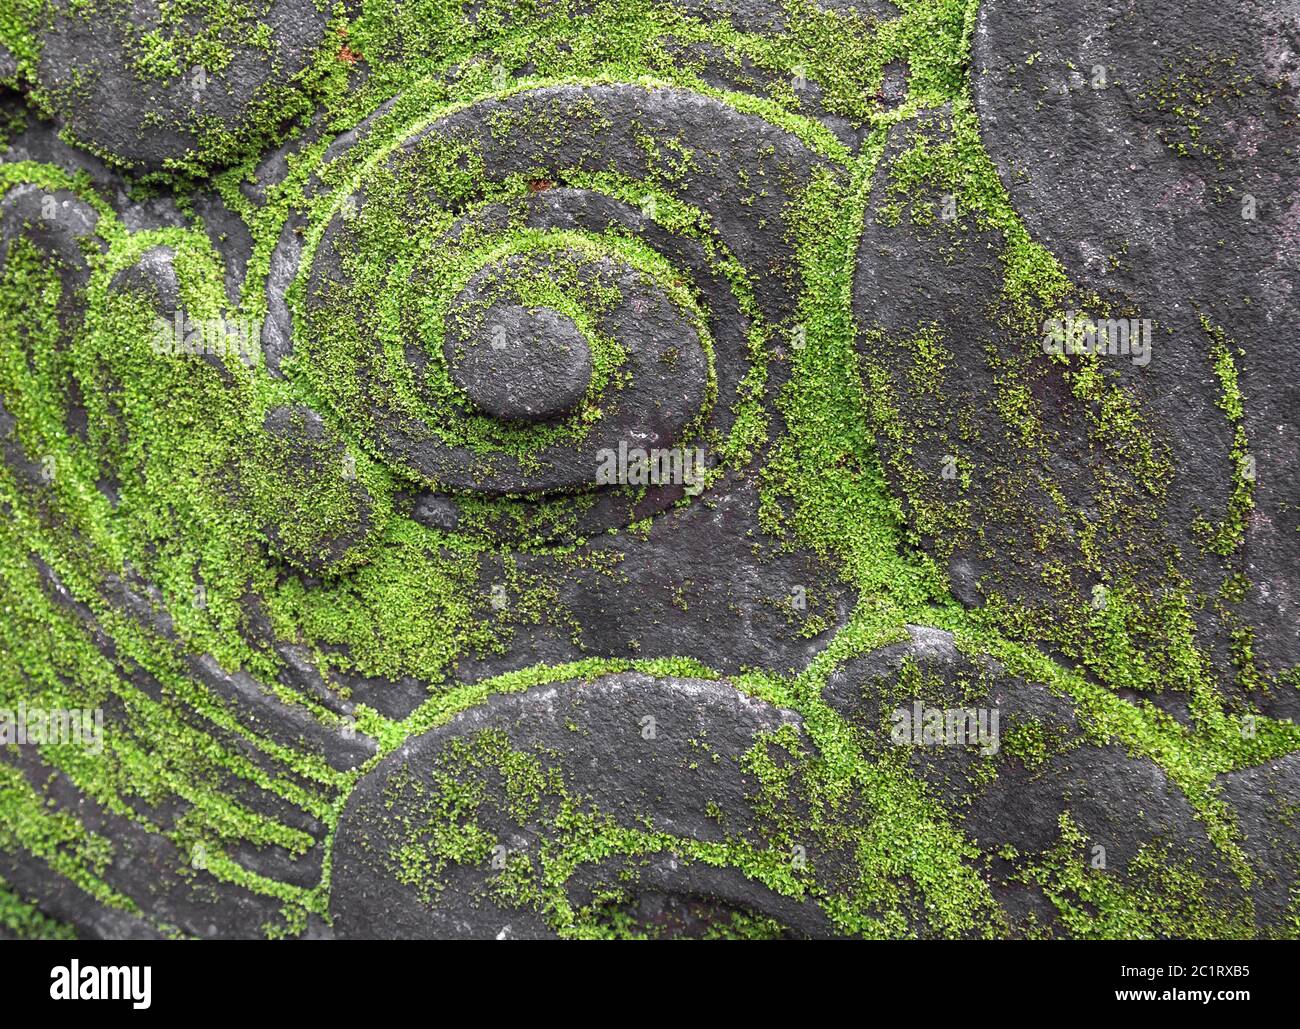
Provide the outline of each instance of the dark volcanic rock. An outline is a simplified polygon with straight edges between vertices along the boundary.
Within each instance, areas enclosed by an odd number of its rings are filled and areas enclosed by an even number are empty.
[[[629,672],[590,682],[538,686],[522,694],[498,697],[407,743],[368,774],[348,803],[335,845],[335,883],[331,904],[337,934],[345,937],[534,938],[554,935],[545,915],[564,923],[563,902],[578,910],[595,902],[592,885],[619,880],[641,911],[691,903],[767,916],[797,934],[823,934],[828,924],[815,905],[783,897],[735,870],[711,867],[672,845],[671,838],[721,844],[752,832],[759,819],[751,799],[759,784],[743,770],[742,756],[763,737],[788,725],[800,736],[800,719],[747,696],[725,682],[661,679]],[[588,831],[668,837],[634,854],[605,856],[585,841]],[[548,893],[557,866],[568,869],[558,896]],[[599,869],[591,886],[583,883],[593,864]]]
[[[1236,813],[1243,845],[1256,876],[1252,890],[1258,922],[1262,932],[1283,936],[1288,932],[1286,918],[1295,918],[1297,881],[1300,877],[1300,840],[1296,835],[1295,820],[1300,807],[1300,755],[1293,754],[1266,764],[1221,776],[1222,797]]]
[[[60,0],[53,7],[49,31],[43,35],[37,81],[74,138],[136,169],[157,171],[168,161],[183,160],[212,140],[214,128],[237,135],[249,129],[255,102],[271,97],[271,87],[285,85],[302,72],[324,36],[326,16],[312,0],[260,0],[249,8],[249,16],[221,25],[199,13],[188,14],[179,24],[162,20],[154,4],[109,4],[96,11]],[[195,56],[205,52],[200,40],[209,32],[229,48],[230,58],[219,70],[205,68]],[[170,41],[172,53],[154,56],[154,64],[134,56],[144,53],[141,40]],[[265,45],[253,42],[260,25],[270,30]]]
[[[1255,653],[1278,672],[1300,661],[1300,523],[1293,500],[1300,488],[1300,391],[1294,376],[1277,374],[1291,362],[1290,330],[1300,314],[1300,7],[1291,0],[1224,4],[1203,0],[1173,6],[1148,0],[1121,6],[1097,0],[990,0],[979,7],[971,78],[984,141],[1029,230],[1051,248],[1077,282],[1115,305],[1139,311],[1158,327],[1150,365],[1144,371],[1143,402],[1172,443],[1180,485],[1171,494],[1170,517],[1186,527],[1200,514],[1219,519],[1231,490],[1230,427],[1215,404],[1221,388],[1209,355],[1216,331],[1227,335],[1238,367],[1255,507],[1231,566],[1253,581],[1239,611],[1256,632]],[[1193,573],[1198,586],[1209,591],[1220,571],[1205,569]],[[1291,698],[1277,709],[1292,716],[1300,709]]]
[[[1295,936],[1300,832],[1300,423],[1293,327],[1300,313],[1299,0],[1136,0],[452,2],[51,0],[0,14],[0,936],[166,937],[1207,938]]]
[[[953,812],[969,837],[986,853],[1001,856],[989,869],[990,889],[1017,927],[1064,931],[1049,894],[1067,889],[1039,872],[1063,860],[1108,873],[1121,883],[1146,884],[1157,867],[1185,867],[1212,884],[1211,895],[1224,904],[1219,916],[1237,920],[1245,899],[1228,857],[1214,847],[1188,799],[1155,763],[1089,737],[1072,700],[1045,685],[1014,676],[989,658],[968,658],[959,651],[950,633],[911,625],[909,640],[852,660],[830,676],[825,699],[862,731],[866,751],[883,760],[897,753]],[[1287,916],[1284,895],[1257,892],[1256,915],[1261,926],[1282,927]]]

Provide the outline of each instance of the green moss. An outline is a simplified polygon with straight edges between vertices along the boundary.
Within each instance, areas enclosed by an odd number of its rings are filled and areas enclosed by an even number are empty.
[[[1121,880],[1097,868],[1098,852],[1066,811],[1061,816],[1059,841],[1042,863],[1028,868],[1018,877],[1041,887],[1055,906],[1070,937],[1084,939],[1240,939],[1254,936],[1254,912],[1250,899],[1244,899],[1236,906],[1207,897],[1206,884],[1189,859],[1176,860],[1161,846],[1144,846],[1129,864]]]
[[[19,896],[4,880],[0,878],[0,925],[17,939],[72,940],[76,938],[75,931],[69,926],[43,915],[36,907]]]
[[[1243,542],[1249,516],[1254,507],[1254,492],[1256,476],[1255,462],[1250,453],[1245,427],[1244,400],[1238,381],[1237,369],[1228,340],[1223,330],[1202,316],[1201,324],[1211,342],[1211,355],[1215,373],[1221,384],[1222,392],[1216,404],[1225,414],[1233,431],[1233,444],[1228,456],[1232,463],[1233,490],[1223,522],[1217,527],[1202,519],[1195,525],[1207,549],[1226,558],[1237,550]]]

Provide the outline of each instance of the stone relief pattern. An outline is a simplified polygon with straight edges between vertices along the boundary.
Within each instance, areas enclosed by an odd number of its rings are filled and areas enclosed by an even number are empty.
[[[0,16],[0,937],[1294,937],[1300,924],[1300,534],[1300,399],[1292,334],[1300,309],[1300,10],[1293,0],[1109,4],[1094,0],[545,0],[143,3],[22,0]]]

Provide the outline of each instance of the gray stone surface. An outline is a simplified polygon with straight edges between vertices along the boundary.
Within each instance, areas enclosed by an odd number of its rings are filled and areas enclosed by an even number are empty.
[[[1174,6],[1149,1],[1118,5],[1095,0],[988,0],[978,11],[971,78],[983,139],[1029,229],[1057,255],[1077,282],[1111,303],[1141,311],[1159,326],[1153,359],[1139,378],[1144,405],[1172,440],[1180,484],[1171,494],[1170,521],[1187,527],[1197,513],[1223,509],[1228,491],[1224,419],[1206,399],[1217,391],[1201,316],[1220,327],[1239,349],[1240,384],[1248,400],[1245,425],[1256,467],[1255,510],[1234,563],[1256,583],[1241,604],[1241,614],[1257,631],[1257,653],[1277,670],[1295,665],[1300,656],[1296,624],[1300,613],[1300,536],[1294,499],[1300,486],[1300,397],[1294,376],[1277,374],[1291,362],[1290,329],[1300,315],[1300,155],[1297,151],[1300,8],[1291,0],[1229,4],[1200,0]],[[1202,570],[1194,578],[1207,589],[1216,571]],[[1290,701],[1277,710],[1295,715]]]
[[[575,910],[594,903],[600,883],[620,883],[643,920],[652,926],[666,903],[712,905],[715,918],[729,910],[774,918],[792,935],[824,935],[829,925],[816,905],[782,897],[735,870],[712,866],[671,847],[624,855],[584,854],[583,815],[603,825],[709,843],[750,839],[762,833],[753,798],[759,783],[743,771],[741,756],[768,734],[790,725],[802,739],[799,717],[744,695],[729,683],[656,678],[629,672],[595,680],[535,687],[519,695],[498,697],[409,742],[378,765],[355,790],[342,820],[334,851],[339,886],[330,898],[336,931],[341,937],[488,938],[544,938],[553,935],[543,903],[511,903],[504,894],[513,886],[568,869],[560,888]],[[421,849],[432,857],[422,863],[408,857]],[[576,864],[567,867],[565,847],[573,849]]]
[[[236,134],[248,128],[253,103],[267,96],[267,87],[286,84],[303,69],[325,34],[325,15],[312,0],[257,0],[235,23],[217,27],[215,33],[230,50],[230,61],[219,70],[204,69],[200,63],[158,74],[143,71],[128,55],[142,53],[141,41],[152,34],[175,42],[178,56],[186,54],[186,43],[214,27],[203,12],[189,13],[179,27],[162,20],[155,4],[110,2],[95,9],[59,0],[53,6],[38,69],[38,82],[70,133],[81,142],[139,170],[158,171],[167,161],[184,159],[210,139],[214,129]],[[264,50],[246,40],[261,25],[269,28],[269,44]]]
[[[400,5],[368,26],[310,0],[254,0],[227,19],[141,0],[52,1],[35,49],[0,50],[0,304],[21,297],[0,329],[0,642],[0,707],[29,695],[99,704],[111,732],[108,757],[0,745],[0,915],[12,896],[87,937],[546,938],[557,936],[1295,936],[1300,788],[1293,719],[1300,710],[1300,406],[1292,329],[1300,312],[1300,11],[1296,1],[984,0],[961,14],[882,0],[683,0],[622,81],[640,23],[599,39],[577,33],[594,2],[530,35],[550,5]],[[1008,289],[1032,240],[1070,279],[1053,301],[1156,324],[1150,363],[1101,362],[1102,391],[1041,351],[1041,310],[1016,310]],[[132,319],[185,326],[188,304],[250,328],[257,354],[150,355],[139,350]],[[703,450],[707,482],[603,483],[599,454],[621,448]],[[899,712],[997,714],[992,742],[898,740]],[[1239,446],[1254,469],[1241,540],[1216,553],[1205,529],[1229,525],[1240,499]],[[1105,597],[1123,579],[1144,621],[1125,624]],[[1221,352],[1234,364],[1244,406],[1239,425],[1226,398]],[[804,375],[808,340],[835,356],[834,375]],[[775,486],[810,461],[802,488],[843,494],[793,497]]]
[[[1242,889],[1224,855],[1216,850],[1184,793],[1152,761],[1127,753],[1124,747],[1090,739],[1074,701],[1047,686],[1015,676],[990,659],[963,656],[950,633],[910,625],[909,639],[847,662],[832,675],[826,689],[826,700],[862,731],[866,750],[881,759],[902,751],[909,766],[956,815],[969,837],[986,853],[999,855],[987,872],[995,898],[1017,925],[1031,918],[1035,924],[1061,930],[1059,915],[1040,882],[1026,881],[1024,869],[1062,845],[1062,818],[1067,816],[1083,840],[1069,849],[1072,857],[1095,868],[1097,861],[1121,882],[1141,883],[1149,872],[1144,863],[1154,854],[1161,866],[1189,867],[1211,883],[1213,896],[1242,902]],[[918,703],[923,711],[971,711],[999,715],[993,744],[925,743],[925,737],[895,738],[895,711],[914,712]],[[1282,932],[1285,925],[1285,896],[1260,894],[1256,910],[1260,932]],[[1277,854],[1262,843],[1251,855],[1275,882],[1281,874]],[[1244,777],[1238,797],[1247,793],[1254,770],[1230,778]]]
[[[526,308],[520,305],[497,304],[487,310],[477,339],[450,338],[444,345],[452,377],[479,409],[491,416],[508,421],[546,421],[571,410],[585,395],[591,383],[592,363],[590,349],[573,320],[550,308]]]

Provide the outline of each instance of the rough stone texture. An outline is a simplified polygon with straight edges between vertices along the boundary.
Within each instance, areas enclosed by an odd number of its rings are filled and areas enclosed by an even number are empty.
[[[758,784],[739,767],[745,751],[784,725],[799,727],[799,717],[747,697],[727,683],[657,679],[635,673],[606,677],[589,684],[561,683],[494,699],[409,742],[374,769],[354,792],[341,822],[335,853],[343,886],[331,898],[336,932],[342,937],[537,938],[552,935],[540,912],[492,898],[494,871],[525,863],[533,874],[541,873],[564,831],[560,797],[512,797],[510,780],[488,770],[485,776],[458,747],[486,740],[538,761],[545,772],[555,771],[568,796],[579,806],[624,829],[652,831],[687,840],[721,842],[751,834],[760,820],[750,799]],[[620,863],[592,859],[575,868],[565,892],[574,908],[592,903],[592,885],[629,876],[629,893],[667,896],[775,918],[799,935],[826,933],[826,917],[812,903],[786,900],[736,871],[722,871],[667,849]],[[412,840],[438,836],[469,820],[487,835],[444,869],[402,867],[402,851]],[[444,815],[432,807],[455,788],[451,783],[461,783],[471,794]]]
[[[910,625],[908,640],[846,663],[828,680],[827,701],[863,731],[868,750],[882,757],[899,744],[893,736],[895,711],[970,709],[999,712],[997,749],[976,744],[961,746],[903,743],[908,763],[959,816],[966,832],[986,853],[999,854],[1013,846],[1018,864],[1033,855],[1044,856],[1061,840],[1061,817],[1067,813],[1082,834],[1082,850],[1092,858],[1100,845],[1108,869],[1122,877],[1143,848],[1157,847],[1162,863],[1188,862],[1216,884],[1216,892],[1240,898],[1240,889],[1222,856],[1216,853],[1184,795],[1153,762],[1132,757],[1117,745],[1100,745],[1088,739],[1072,701],[1043,685],[1015,677],[989,658],[973,660],[962,655],[948,632]],[[1059,915],[1040,886],[1018,881],[1009,862],[999,859],[990,871],[995,895],[1014,920],[1031,917],[1041,924],[1058,925]],[[1271,921],[1286,905],[1275,895],[1259,905],[1260,931],[1282,929]],[[1043,753],[1030,755],[1016,748],[1017,733],[1028,732],[1047,741]],[[1258,857],[1273,876],[1280,875],[1266,849]]]
[[[92,9],[63,0],[53,5],[36,78],[69,132],[80,142],[139,170],[158,171],[169,160],[184,159],[217,131],[238,134],[249,124],[250,104],[266,94],[266,86],[285,84],[302,71],[324,36],[325,17],[311,0],[263,0],[248,7],[249,16],[232,25],[218,25],[202,13],[190,13],[179,27],[162,20],[155,5],[114,0]],[[181,40],[214,31],[231,52],[230,60],[220,71],[204,69],[201,63],[170,70],[158,77],[145,73],[124,56],[140,51],[140,41],[151,36]],[[264,50],[244,41],[244,35],[260,24],[269,27],[269,46]]]
[[[546,421],[571,410],[589,389],[592,369],[590,349],[572,320],[549,308],[526,308],[520,305],[494,305],[487,313],[478,339],[470,340],[451,338],[444,344],[452,378],[481,410],[493,417],[509,421]]]
[[[1300,854],[1294,829],[1295,814],[1300,804],[1300,760],[1293,754],[1267,765],[1230,773],[1222,777],[1223,798],[1239,815],[1246,850],[1258,877],[1252,891],[1257,910],[1263,912],[1285,910],[1292,902],[1300,873]]]
[[[0,45],[0,716],[22,705],[101,710],[103,751],[0,741],[0,937],[59,929],[89,938],[294,936],[302,938],[1295,936],[1300,662],[1300,398],[1291,329],[1300,314],[1297,4],[985,0],[679,1],[606,32],[592,3],[346,6],[328,16],[311,0],[258,0],[231,22],[204,4],[173,19],[157,2],[51,3]],[[1045,322],[1069,309],[1154,322],[1151,362],[1044,354]],[[602,453],[700,450],[699,477],[602,480]],[[999,719],[988,739],[899,738],[899,719],[933,711]],[[180,354],[151,346],[170,325],[241,345]],[[7,912],[31,909],[54,921],[11,924]]]
[[[1256,467],[1255,508],[1233,565],[1253,581],[1240,613],[1257,631],[1257,653],[1277,668],[1293,667],[1299,658],[1300,536],[1294,499],[1300,486],[1300,395],[1294,376],[1278,374],[1291,360],[1288,327],[1300,316],[1300,194],[1296,189],[1300,6],[1287,0],[1226,5],[1205,0],[1184,4],[992,0],[980,6],[971,76],[984,141],[1028,228],[1056,253],[1075,280],[1116,307],[1137,310],[1157,323],[1156,357],[1139,377],[1145,407],[1171,439],[1180,485],[1171,494],[1170,521],[1186,527],[1197,513],[1223,506],[1232,467],[1224,468],[1222,414],[1204,401],[1216,388],[1199,317],[1207,317],[1240,346],[1240,381],[1248,397],[1245,425]],[[1217,571],[1202,570],[1194,576],[1205,589]]]

